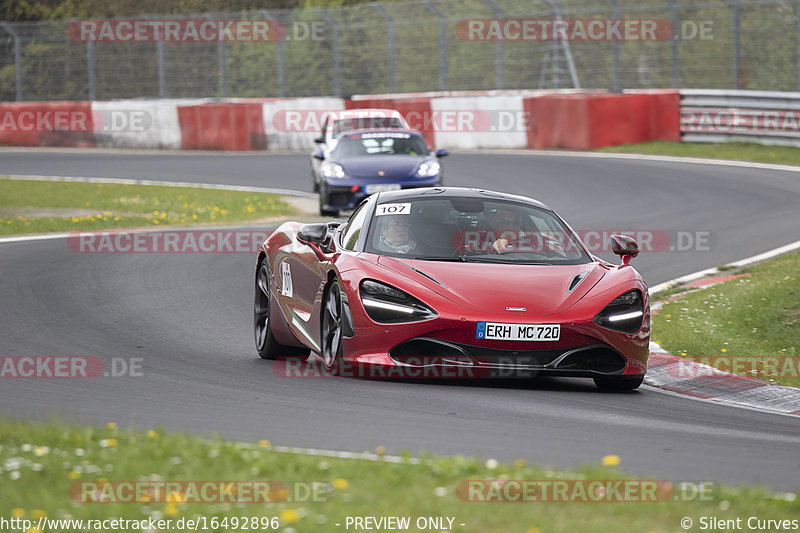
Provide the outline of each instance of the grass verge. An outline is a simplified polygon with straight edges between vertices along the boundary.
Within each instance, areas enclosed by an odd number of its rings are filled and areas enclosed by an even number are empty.
[[[142,185],[112,184],[52,181],[16,180],[0,177],[0,235],[55,232],[85,231],[142,227],[181,226],[238,223],[291,214],[295,211],[277,195],[201,188]]]
[[[671,353],[707,363],[716,368],[782,385],[800,387],[800,252],[793,252],[741,270],[727,271],[723,275],[743,275],[738,278],[703,289],[689,292],[678,299],[666,302],[653,319],[654,340]]]
[[[692,484],[668,494],[664,501],[644,502],[475,503],[462,501],[455,490],[463,480],[616,480],[627,479],[618,469],[615,455],[570,473],[525,465],[524,460],[509,464],[459,457],[426,457],[418,464],[311,456],[273,451],[266,440],[247,444],[215,439],[211,440],[159,430],[140,431],[119,429],[112,422],[101,428],[70,426],[60,422],[41,424],[4,419],[0,421],[0,517],[18,517],[36,521],[45,515],[48,519],[172,519],[171,527],[161,529],[176,531],[176,519],[205,517],[208,528],[216,531],[243,530],[242,526],[232,528],[233,517],[259,520],[277,518],[279,531],[294,532],[346,531],[346,517],[408,516],[412,522],[409,531],[500,532],[670,532],[682,531],[681,520],[689,516],[697,525],[701,517],[714,516],[722,520],[751,517],[792,520],[800,516],[800,504],[795,493],[773,493],[761,488],[725,486],[708,482],[704,485]],[[185,480],[220,481],[279,480],[289,493],[281,503],[192,503],[188,492],[137,503],[74,503],[69,492],[105,481],[112,483],[126,480],[143,482]],[[454,517],[453,528],[415,528],[418,517]],[[319,482],[319,502],[297,497],[299,487]],[[33,526],[24,533],[49,533]],[[227,528],[221,525],[226,516],[230,520]],[[211,528],[212,517],[220,524]]]
[[[769,146],[753,143],[732,142],[728,143],[687,143],[659,141],[637,144],[628,144],[602,148],[598,151],[613,153],[635,153],[651,155],[664,155],[686,157],[711,158],[750,161],[779,164],[800,165],[800,149],[795,147],[777,146]]]

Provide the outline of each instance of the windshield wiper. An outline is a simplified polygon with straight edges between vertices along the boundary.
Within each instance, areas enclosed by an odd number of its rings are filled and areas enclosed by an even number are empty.
[[[463,256],[417,256],[409,259],[415,260],[434,261],[462,262],[467,262],[467,259]]]
[[[548,265],[551,263],[540,261],[532,261],[516,260],[504,259],[497,257],[472,257],[472,262],[480,262],[502,264],[510,264],[533,265]]]

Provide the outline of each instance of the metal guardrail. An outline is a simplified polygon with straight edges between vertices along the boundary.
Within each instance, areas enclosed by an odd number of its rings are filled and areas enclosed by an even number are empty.
[[[126,20],[251,21],[268,19],[287,31],[277,42],[183,42],[75,39],[68,20],[0,23],[0,101],[71,100],[137,98],[280,97],[477,90],[586,88],[611,90],[691,87],[695,88],[800,91],[800,0],[400,0],[388,2],[353,2],[349,5],[220,13],[142,14]],[[552,31],[519,32],[525,22],[571,23],[570,38],[554,37]],[[657,33],[628,36],[617,31],[629,22],[636,26],[655,25]],[[611,32],[594,36],[590,23],[598,23]],[[486,29],[472,34],[473,23]],[[572,32],[580,27],[589,33]]]
[[[699,89],[684,89],[680,91],[681,97],[681,142],[705,142],[712,143],[737,141],[758,143],[768,145],[800,146],[800,92],[707,90]]]

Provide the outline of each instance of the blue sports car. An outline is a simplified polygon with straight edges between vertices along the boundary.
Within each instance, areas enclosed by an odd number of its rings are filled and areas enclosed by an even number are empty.
[[[338,216],[339,212],[354,209],[363,198],[377,192],[442,185],[443,170],[439,159],[449,154],[444,148],[434,151],[428,147],[422,134],[415,130],[361,130],[348,132],[340,137],[335,149],[326,158],[324,152],[318,152],[313,155],[321,161],[315,181],[319,184],[319,202],[320,214],[324,216]]]

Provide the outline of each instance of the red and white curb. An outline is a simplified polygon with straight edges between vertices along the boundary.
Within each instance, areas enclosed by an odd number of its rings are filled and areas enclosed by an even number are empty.
[[[663,349],[658,343],[651,340],[647,374],[644,381],[649,385],[684,395],[720,403],[800,416],[800,389],[772,384],[758,379],[725,372],[709,365],[676,356]],[[736,276],[725,275],[723,269],[712,268],[657,285],[650,290],[651,295],[672,286],[683,283],[693,287],[707,288]],[[800,248],[800,241],[755,256],[731,263],[725,267],[741,267],[768,259]],[[657,303],[652,306],[652,311],[657,311],[661,304]]]
[[[681,394],[712,401],[800,416],[800,389],[772,384],[753,378],[741,376],[725,372],[711,366],[673,355],[654,342],[650,343],[650,355],[645,383],[650,385]]]

